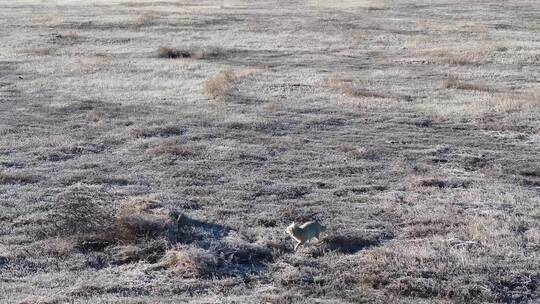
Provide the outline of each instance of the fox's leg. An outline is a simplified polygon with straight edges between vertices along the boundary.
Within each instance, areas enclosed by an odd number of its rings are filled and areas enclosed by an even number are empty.
[[[294,250],[296,251],[299,246],[304,244],[306,242],[299,241],[301,242],[299,242],[295,245]]]

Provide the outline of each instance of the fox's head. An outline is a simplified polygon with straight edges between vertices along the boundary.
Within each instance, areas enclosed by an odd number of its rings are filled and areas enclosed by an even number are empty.
[[[292,230],[297,227],[296,223],[294,221],[293,223],[289,225],[286,229],[287,234],[288,233],[291,233]]]

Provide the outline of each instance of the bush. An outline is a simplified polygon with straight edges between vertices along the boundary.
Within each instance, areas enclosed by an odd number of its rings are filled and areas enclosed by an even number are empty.
[[[111,198],[102,194],[103,192],[100,187],[78,184],[70,187],[59,195],[58,201],[53,207],[48,229],[43,230],[47,234],[57,236],[67,236],[89,234],[102,234],[110,230],[113,224],[113,214]]]

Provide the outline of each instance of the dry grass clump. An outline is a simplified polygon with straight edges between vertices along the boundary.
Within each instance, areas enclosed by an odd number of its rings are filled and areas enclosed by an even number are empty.
[[[158,201],[142,197],[131,197],[121,203],[116,213],[114,220],[115,234],[115,238],[125,241],[135,241],[144,238],[154,238],[160,235],[169,238],[174,238],[177,231],[177,220],[180,215],[176,210],[172,210],[164,206]]]
[[[414,50],[412,55],[422,57],[422,62],[438,64],[457,65],[476,65],[483,62],[495,48],[488,42],[482,41],[469,44],[457,45],[449,45],[444,47],[418,48],[419,45],[424,45],[429,43],[429,41],[414,41],[411,47]]]
[[[166,125],[162,126],[154,126],[148,127],[150,126],[133,127],[129,129],[130,134],[136,138],[159,137],[168,137],[180,135],[184,134],[186,132],[186,128],[180,126],[174,125]]]
[[[100,195],[101,191],[98,186],[77,185],[71,187],[59,196],[59,200],[54,206],[46,228],[40,234],[67,237],[73,237],[86,244],[96,241],[101,242],[106,246],[111,243],[122,242],[135,242],[145,239],[156,238],[175,239],[178,232],[177,221],[180,215],[178,211],[166,207],[158,201],[142,197],[131,197],[121,202],[118,208],[114,213],[112,199],[107,196]]]
[[[227,70],[220,73],[210,78],[205,82],[204,87],[204,93],[208,96],[213,99],[217,99],[218,97],[226,95],[228,91],[232,88],[234,83],[244,77],[254,74],[258,70],[249,68],[247,69],[231,70]]]
[[[540,126],[537,118],[540,112],[540,94],[538,88],[533,88],[519,92],[510,92],[512,93],[488,91],[482,88],[481,92],[476,90],[469,94],[465,89],[463,94],[458,95],[453,98],[454,103],[445,106],[431,107],[426,108],[427,112],[432,112],[432,119],[439,121],[456,121],[460,122],[471,121],[475,121],[480,122],[483,128],[499,130],[512,130],[531,131],[535,132]],[[461,83],[453,86],[463,86]],[[470,89],[478,89],[474,87]]]
[[[71,236],[94,235],[103,234],[110,231],[113,224],[113,218],[112,205],[109,197],[99,194],[103,191],[99,187],[79,184],[67,188],[64,192],[59,195],[58,200],[53,206],[52,213],[50,217],[50,226],[40,232],[47,235],[62,236]]]
[[[184,278],[197,278],[209,276],[214,272],[218,265],[219,261],[218,257],[208,251],[201,248],[194,247],[182,246],[167,251],[159,263],[159,267],[165,268],[171,270],[178,275]]]
[[[471,83],[460,80],[455,76],[449,76],[448,78],[442,81],[442,87],[448,89],[470,90],[475,91],[492,92],[493,90],[485,84],[483,83]]]
[[[396,97],[390,94],[373,91],[360,86],[349,79],[344,79],[333,77],[326,80],[326,85],[333,89],[338,91],[342,94],[352,97],[359,98],[380,98],[384,99],[388,98],[392,98]]]
[[[484,102],[484,106],[489,107],[490,111],[496,113],[508,113],[520,111],[523,112],[531,112],[535,110],[540,110],[540,87],[536,87],[522,92],[512,93],[506,93],[500,94],[493,96],[491,102],[485,103]]]

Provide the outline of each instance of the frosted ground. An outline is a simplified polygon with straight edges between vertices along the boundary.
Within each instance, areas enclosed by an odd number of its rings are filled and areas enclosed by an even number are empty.
[[[114,1],[1,1],[0,9],[0,303],[398,303],[536,303],[540,298],[540,5],[535,1]],[[328,227],[322,242],[295,251],[284,230],[291,221],[319,220]]]

